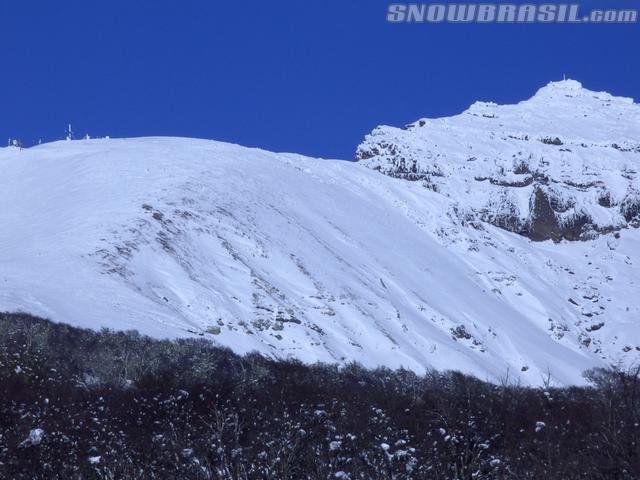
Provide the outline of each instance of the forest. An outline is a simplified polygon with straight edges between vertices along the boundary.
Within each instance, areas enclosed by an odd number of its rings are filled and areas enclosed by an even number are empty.
[[[0,479],[64,479],[293,479],[432,479],[436,480],[527,479],[640,479],[640,368],[625,371],[615,368],[584,372],[589,386],[558,388],[548,384],[533,389],[508,381],[489,383],[455,372],[434,372],[419,376],[407,370],[366,369],[358,365],[307,365],[294,361],[278,361],[255,354],[240,356],[201,339],[155,340],[134,332],[94,331],[80,329],[23,314],[0,314]]]

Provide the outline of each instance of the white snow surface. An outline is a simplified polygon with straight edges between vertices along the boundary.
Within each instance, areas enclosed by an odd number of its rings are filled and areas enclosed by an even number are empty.
[[[640,230],[631,228],[582,242],[536,242],[485,223],[470,225],[450,214],[461,198],[432,191],[419,183],[384,176],[360,163],[309,158],[293,154],[280,154],[211,141],[175,138],[61,141],[20,151],[0,148],[0,311],[22,311],[82,327],[133,330],[159,338],[203,337],[241,353],[257,351],[272,357],[331,362],[357,361],[367,366],[405,367],[421,373],[430,368],[459,370],[496,382],[506,377],[536,386],[549,376],[555,384],[580,384],[584,369],[615,364],[629,365],[640,360]]]

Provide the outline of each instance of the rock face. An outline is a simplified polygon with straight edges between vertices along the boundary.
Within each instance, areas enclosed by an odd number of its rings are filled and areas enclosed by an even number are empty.
[[[376,128],[357,149],[357,159],[366,166],[393,177],[420,182],[428,188],[456,201],[459,218],[466,221],[484,221],[535,240],[583,240],[640,224],[640,106],[629,99],[588,90],[575,80],[552,82],[541,89],[530,99],[515,105],[500,106],[493,103],[477,102],[459,116],[436,119],[421,119],[403,129],[385,126]]]

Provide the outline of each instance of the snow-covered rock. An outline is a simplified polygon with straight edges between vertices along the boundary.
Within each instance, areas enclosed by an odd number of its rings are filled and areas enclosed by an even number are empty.
[[[31,430],[28,435],[26,439],[21,442],[19,446],[23,448],[33,446],[37,446],[41,444],[44,437],[44,430],[40,428],[36,428]]]
[[[600,234],[640,225],[640,177],[638,173],[640,154],[640,106],[628,98],[615,97],[607,93],[589,91],[576,81],[568,80],[548,84],[528,100],[515,105],[497,105],[493,103],[477,102],[460,115],[447,118],[418,120],[405,128],[381,127],[374,130],[357,149],[357,158],[367,166],[391,176],[415,181],[454,200],[456,217],[461,221],[482,220],[537,240],[585,240]]]
[[[210,141],[172,138],[146,138],[122,140],[84,140],[46,144],[22,150],[0,148],[0,311],[24,311],[88,328],[136,329],[154,337],[203,337],[241,353],[257,350],[272,357],[331,362],[357,361],[369,366],[405,367],[422,373],[428,368],[461,370],[490,380],[519,379],[525,384],[560,383],[581,383],[584,369],[618,362],[627,366],[640,358],[639,229],[626,229],[580,242],[537,242],[481,221],[476,215],[493,196],[489,181],[469,180],[486,170],[471,166],[476,162],[493,163],[487,154],[465,164],[474,169],[469,175],[457,156],[463,140],[450,140],[447,149],[429,149],[431,157],[446,154],[449,161],[431,165],[450,169],[426,182],[409,182],[381,174],[366,166],[385,166],[392,157],[374,156],[364,163],[314,159],[292,154],[279,154]],[[476,140],[469,131],[465,134],[472,149],[495,148],[496,156],[513,154],[499,149],[536,143],[549,161],[565,156],[585,167],[552,172],[555,179],[574,173],[574,183],[584,183],[592,161],[614,204],[598,220],[600,226],[629,224],[619,208],[634,181],[638,154],[610,147],[613,142],[632,149],[635,104],[597,93],[599,99],[584,97],[592,115],[614,107],[629,121],[612,122],[588,132],[560,120],[504,114],[520,107],[477,106],[505,119],[479,117],[483,122],[512,120],[514,130],[559,138],[573,151],[578,138],[598,144],[579,157],[537,140]],[[430,121],[406,131],[385,128],[386,134],[429,143],[415,132],[433,127],[445,142],[445,129],[462,137],[465,123],[472,129],[476,116],[464,113],[461,120]],[[529,187],[509,187],[504,195],[514,195],[524,223],[527,219],[528,196],[519,194]],[[597,210],[585,199],[599,188],[572,189],[576,203]],[[552,85],[530,102],[537,102],[559,89]],[[541,168],[537,157],[530,160],[531,171]],[[586,95],[580,88],[567,93]]]

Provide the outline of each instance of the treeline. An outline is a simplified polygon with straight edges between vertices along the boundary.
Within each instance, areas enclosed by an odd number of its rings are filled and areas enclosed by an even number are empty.
[[[515,385],[494,385],[454,372],[417,375],[407,371],[367,370],[357,365],[342,367],[273,361],[257,355],[239,356],[201,340],[156,341],[133,332],[87,331],[27,316],[2,314],[0,318],[0,479],[226,479],[437,479],[468,480],[491,479],[640,479],[640,372],[589,371],[592,388],[526,388]]]

